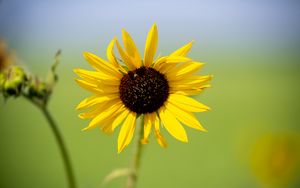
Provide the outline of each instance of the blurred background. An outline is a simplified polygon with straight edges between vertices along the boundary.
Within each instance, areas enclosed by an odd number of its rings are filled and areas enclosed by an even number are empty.
[[[105,135],[96,129],[88,132],[81,131],[89,122],[78,119],[75,107],[81,100],[90,95],[75,84],[73,68],[82,68],[91,69],[82,56],[82,51],[89,51],[105,58],[107,45],[114,36],[121,37],[121,29],[126,28],[133,38],[142,53],[147,33],[154,22],[158,24],[159,38],[158,54],[167,54],[192,40],[196,41],[189,56],[197,60],[207,62],[201,74],[213,74],[212,87],[196,98],[213,108],[211,112],[196,115],[209,132],[203,133],[187,128],[189,139],[188,144],[178,142],[164,131],[169,143],[168,149],[161,149],[151,134],[150,144],[146,145],[142,162],[138,187],[170,187],[174,188],[193,187],[218,188],[222,187],[239,188],[243,187],[260,188],[271,187],[294,188],[300,187],[300,97],[300,53],[300,1],[295,0],[251,1],[234,0],[220,1],[203,1],[189,0],[185,1],[167,0],[140,1],[136,0],[121,1],[35,1],[1,0],[0,5],[0,36],[17,55],[28,72],[44,78],[54,60],[54,55],[58,49],[62,49],[62,61],[58,68],[59,80],[49,104],[50,110],[58,123],[66,141],[72,160],[79,187],[84,188],[101,187],[102,179],[112,170],[129,165],[133,150],[133,143],[122,154],[117,154],[117,140],[118,130],[111,136]],[[62,163],[55,140],[47,123],[39,110],[23,98],[5,100],[1,96],[0,101],[0,187],[7,188],[29,187],[35,188],[67,187]],[[121,187],[126,178],[120,178],[106,185],[106,187]]]

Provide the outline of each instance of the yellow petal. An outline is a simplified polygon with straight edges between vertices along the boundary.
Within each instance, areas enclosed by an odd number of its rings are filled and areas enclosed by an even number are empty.
[[[111,75],[116,77],[121,79],[122,75],[117,68],[116,68],[111,64],[105,61],[99,57],[93,54],[88,52],[84,52],[83,54],[86,60],[95,68],[99,71],[102,72],[106,73],[107,75]]]
[[[119,85],[113,85],[111,84],[114,83],[109,81],[104,84],[102,82],[96,83],[95,84],[87,82],[88,81],[80,80],[76,79],[75,81],[76,81],[78,85],[87,90],[96,94],[102,95],[107,94],[115,94],[119,93]],[[109,85],[110,84],[112,85]]]
[[[192,59],[182,56],[168,56],[166,60],[166,63],[184,63],[191,62],[192,60]]]
[[[163,56],[163,57],[158,58],[155,62],[153,66],[154,69],[159,70],[159,67],[166,62],[166,61],[168,57],[167,56]]]
[[[181,122],[190,127],[201,131],[205,131],[205,130],[201,125],[194,115],[191,113],[183,110],[179,108],[171,103],[167,102],[165,105],[168,110]]]
[[[154,129],[156,131],[154,131],[156,139],[158,143],[161,147],[166,148],[167,146],[167,142],[163,135],[161,134],[160,129],[160,121],[157,115],[155,113]]]
[[[120,55],[127,67],[131,70],[133,70],[137,68],[135,64],[133,59],[125,52],[124,51],[121,46],[119,42],[117,41],[119,40],[116,40],[117,48]]]
[[[89,111],[85,112],[79,114],[79,118],[84,119],[90,119],[95,117],[101,113],[103,111],[102,106],[105,105],[106,102],[105,102],[102,104],[93,106]]]
[[[99,97],[96,95],[92,95],[94,96],[91,96],[82,100],[76,107],[76,110],[78,110],[92,106],[93,104],[97,104],[97,101],[101,101],[102,99],[102,102],[106,100],[103,99],[109,100],[109,98],[107,97]]]
[[[98,86],[100,93],[104,95],[107,94],[118,94],[119,92],[119,86],[117,85],[111,85],[101,84],[102,83],[98,84]]]
[[[96,95],[98,96],[92,96],[88,98],[87,98],[82,101],[77,105],[76,109],[79,110],[90,107],[97,104],[102,103],[106,101],[112,100],[113,99],[118,98],[118,95],[108,95],[102,96]]]
[[[102,80],[120,80],[119,78],[106,74],[102,72],[96,71],[90,71],[82,69],[81,69],[78,68],[73,70],[77,75],[84,79],[88,79],[97,80],[101,79]]]
[[[154,57],[157,49],[158,39],[158,33],[156,24],[154,24],[150,30],[147,37],[146,42],[144,54],[144,65],[147,67],[149,67],[153,62]]]
[[[151,113],[148,113],[144,114],[144,135],[143,142],[146,143],[148,142],[148,138],[151,130],[152,125],[151,118],[152,120],[151,115],[152,117]]]
[[[104,121],[101,123],[100,130],[106,134],[111,134],[113,133],[112,126],[111,122],[115,119],[115,116],[111,116],[109,117]]]
[[[102,85],[113,86],[111,87],[118,86],[120,85],[120,81],[122,80],[98,80],[98,84]]]
[[[113,52],[114,45],[116,41],[116,38],[114,38],[110,43],[108,46],[107,51],[107,57],[110,62],[118,69],[122,71],[120,72],[127,73],[127,72],[118,62]]]
[[[126,107],[123,112],[117,116],[113,122],[112,123],[112,130],[114,130],[118,125],[122,123],[125,118],[127,117],[130,112]]]
[[[74,69],[74,72],[77,74],[86,81],[86,82],[91,84],[98,89],[100,89],[102,85],[117,86],[121,85],[120,84],[120,80],[119,78],[107,76],[99,72],[83,70],[84,69]]]
[[[202,84],[206,82],[211,80],[213,76],[212,75],[208,75],[206,76],[192,76],[186,79],[179,80],[175,80],[169,81],[169,84],[172,85],[189,85],[198,84]]]
[[[169,102],[186,111],[195,112],[202,112],[210,110],[211,109],[207,106],[197,101],[196,100],[186,96],[177,94],[170,94],[168,99],[168,103]]]
[[[93,84],[83,80],[75,79],[76,83],[81,87],[93,93],[97,93],[95,94],[99,93],[97,94],[101,93],[101,92],[97,86],[98,85]]]
[[[98,104],[97,104],[90,108],[92,109],[86,112],[82,113],[79,114],[79,118],[84,119],[88,119],[93,118],[97,116],[112,105],[118,102],[119,101],[118,97],[117,99],[115,99],[108,101]]]
[[[175,80],[182,79],[184,76],[193,74],[194,73],[200,69],[203,65],[202,63],[190,62],[179,65],[180,66],[175,67],[171,72],[170,70],[167,74],[168,79],[171,80]]]
[[[109,44],[107,48],[107,57],[110,62],[117,68],[119,67],[119,65],[115,56],[113,52],[114,42],[115,44],[116,39],[114,38]]]
[[[157,70],[162,73],[165,74],[173,70],[176,66],[176,64],[171,64],[165,63],[161,65]]]
[[[188,139],[185,130],[182,126],[173,115],[173,114],[168,111],[163,105],[159,110],[159,114],[160,118],[162,121],[164,126],[171,135],[177,139],[183,142],[188,142]]]
[[[97,75],[98,72],[93,71],[89,71],[81,69],[74,69],[73,71],[79,76],[86,81],[93,84],[97,84],[100,77],[100,76]],[[91,74],[87,73],[85,72],[91,72]]]
[[[87,127],[82,130],[89,130],[99,125],[107,118],[113,115],[118,109],[122,107],[123,103],[120,101],[113,103],[109,108],[102,110],[104,111],[97,116],[89,123],[88,127]]]
[[[116,119],[121,119],[118,117],[122,117],[124,118],[120,121],[123,121],[125,117],[123,114],[124,114],[124,112],[128,111],[126,107],[125,109],[125,106],[123,106],[118,110],[114,113],[114,114],[107,118],[101,123],[101,127],[100,127],[103,132],[107,134],[111,134],[114,130],[116,127],[117,126],[113,124],[116,122]]]
[[[119,153],[131,142],[134,132],[136,126],[135,125],[136,117],[136,113],[131,111],[125,120],[121,128],[118,138],[118,153]]]
[[[193,43],[194,42],[191,42],[187,44],[173,52],[170,56],[186,56],[192,47]]]
[[[179,85],[169,84],[170,87],[169,92],[171,93],[182,91],[196,90],[200,92],[201,91],[202,91],[207,88],[211,86],[208,84],[202,85],[204,84],[200,83],[198,84],[183,85]]]
[[[202,86],[201,87],[195,88],[190,88],[186,87],[184,88],[178,87],[180,88],[174,87],[175,88],[170,87],[169,93],[172,94],[188,95],[196,95],[202,92],[207,88],[212,87],[208,84]]]
[[[123,105],[122,104],[121,108],[120,108],[113,113],[115,114],[113,114],[104,121],[101,123],[104,124],[100,127],[102,127],[102,131],[108,134],[111,134],[120,123],[122,123],[125,118],[126,118],[130,111]]]
[[[134,61],[132,62],[134,63],[136,68],[138,68],[142,66],[142,64],[141,57],[135,44],[133,40],[127,31],[123,29],[122,32],[122,37],[125,48],[128,55],[131,56]]]
[[[182,63],[192,62],[192,59],[186,57],[180,56],[166,56],[162,57],[157,59],[159,60],[155,61],[153,68],[161,72],[161,70],[168,66],[170,66],[175,67],[177,64]],[[169,69],[168,71],[164,71],[166,72],[170,71]]]
[[[111,135],[113,132],[112,128],[111,123],[107,123],[101,127],[100,128],[101,131],[108,135]],[[111,118],[108,120],[112,121],[113,118]]]

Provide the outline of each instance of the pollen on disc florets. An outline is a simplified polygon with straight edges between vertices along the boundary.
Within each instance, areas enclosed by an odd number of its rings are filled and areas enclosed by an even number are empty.
[[[120,97],[125,106],[134,112],[139,113],[150,113],[155,111],[159,109],[164,103],[167,99],[169,95],[169,85],[167,80],[163,74],[152,68],[142,66],[134,71],[130,71],[121,79],[120,88],[119,87],[120,93]]]

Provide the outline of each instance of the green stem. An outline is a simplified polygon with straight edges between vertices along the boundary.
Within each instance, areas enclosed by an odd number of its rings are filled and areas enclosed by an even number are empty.
[[[139,128],[139,136],[136,144],[136,148],[133,160],[132,172],[128,177],[127,181],[126,188],[135,188],[137,183],[138,177],[138,175],[140,164],[142,153],[143,147],[142,147],[143,145],[141,141],[143,137],[143,129],[144,119],[144,115],[142,115],[141,118],[141,124]]]
[[[68,179],[69,187],[70,188],[75,188],[77,187],[76,184],[73,171],[72,168],[71,162],[67,151],[66,146],[63,139],[61,134],[54,120],[49,112],[45,106],[40,106],[40,108],[45,117],[49,124],[55,137],[61,153],[63,160],[66,173]]]

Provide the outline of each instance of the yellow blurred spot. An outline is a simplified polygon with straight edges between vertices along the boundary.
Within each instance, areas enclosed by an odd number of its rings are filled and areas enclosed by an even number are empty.
[[[282,134],[278,135],[272,134],[271,135],[267,135],[257,140],[253,147],[252,151],[251,160],[251,165],[255,175],[261,183],[270,187],[285,187],[294,181],[299,171],[300,163],[300,139],[299,135],[292,135]]]

